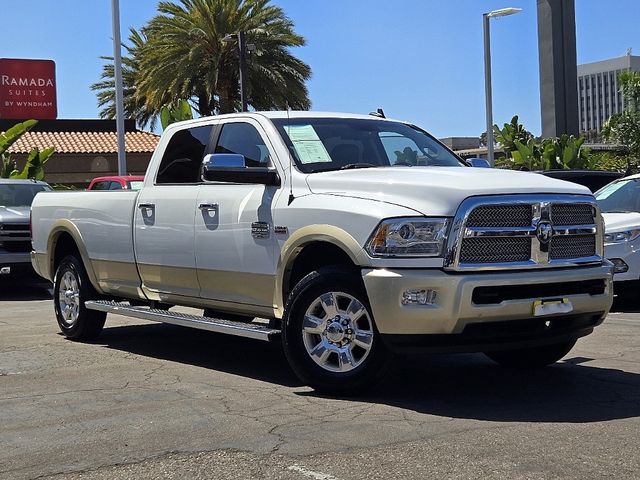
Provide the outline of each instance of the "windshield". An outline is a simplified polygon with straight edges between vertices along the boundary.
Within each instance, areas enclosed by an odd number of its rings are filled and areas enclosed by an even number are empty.
[[[595,193],[596,199],[602,211],[611,213],[616,212],[640,212],[640,179],[627,179],[614,182],[604,187]]]
[[[35,184],[9,184],[0,184],[0,207],[14,207],[31,206],[34,198],[37,193],[52,190],[47,185]]]
[[[362,119],[317,118],[305,118],[303,119],[275,119],[274,123],[288,146],[299,169],[305,173],[352,168],[404,166],[445,166],[460,167],[464,165],[459,158],[438,141],[421,129],[398,122]]]

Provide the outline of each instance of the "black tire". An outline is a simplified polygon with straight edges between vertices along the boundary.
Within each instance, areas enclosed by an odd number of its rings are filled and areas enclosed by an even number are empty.
[[[555,363],[565,356],[574,346],[577,340],[573,339],[565,342],[537,347],[512,350],[485,352],[486,356],[502,366],[512,368],[541,368]]]
[[[57,321],[60,329],[67,338],[79,341],[89,341],[95,339],[102,331],[106,318],[106,313],[87,309],[84,305],[84,301],[98,299],[99,295],[91,285],[82,261],[73,255],[69,255],[61,261],[56,271],[54,282],[54,308]],[[61,289],[65,288],[65,279],[75,279],[77,286],[77,314],[71,313],[69,319],[63,311],[64,290],[61,297]]]
[[[361,277],[355,271],[339,267],[325,267],[311,273],[306,276],[297,284],[288,297],[282,322],[282,336],[284,351],[291,368],[302,381],[320,392],[331,394],[350,395],[361,393],[381,379],[386,372],[389,358],[389,354],[382,342],[378,333]],[[337,293],[338,303],[349,299],[347,295],[356,300],[366,309],[367,318],[362,314],[341,333],[350,333],[351,337],[344,339],[345,344],[333,344],[326,336],[328,320],[334,321],[338,317],[323,316],[325,321],[319,328],[324,330],[323,334],[311,335],[303,333],[303,322],[307,310],[316,305],[321,296],[332,292]],[[341,345],[346,349],[351,348],[350,358],[359,364],[353,368],[354,362],[348,364],[349,371],[330,371],[326,368],[342,368],[343,360],[338,353],[333,351],[327,355],[337,362],[334,367],[328,358],[324,367],[313,360],[305,344],[309,337],[317,338],[318,343],[328,342],[327,347],[337,348]],[[368,350],[359,347],[353,339],[361,326],[356,323],[364,321],[367,326],[367,338],[371,338],[371,344]],[[355,352],[358,348],[366,353]]]

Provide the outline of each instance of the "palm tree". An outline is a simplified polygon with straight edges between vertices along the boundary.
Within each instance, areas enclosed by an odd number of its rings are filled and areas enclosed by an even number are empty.
[[[128,101],[126,110],[140,120],[153,118],[162,106],[184,99],[189,100],[200,115],[234,112],[240,109],[239,70],[238,44],[223,42],[224,36],[241,31],[245,32],[246,43],[252,47],[248,61],[248,104],[258,110],[293,108],[308,110],[310,103],[305,82],[310,76],[310,67],[289,52],[290,47],[303,46],[305,39],[293,31],[293,24],[279,7],[270,5],[270,0],[179,0],[179,4],[166,1],[158,3],[158,14],[147,23],[131,48],[127,47],[128,57],[123,61],[128,67],[129,81],[125,80],[125,97]],[[102,111],[101,116],[113,117],[113,67],[108,64],[103,72],[103,82],[92,86],[110,108]]]
[[[161,109],[147,106],[147,101],[144,95],[140,95],[137,90],[136,80],[139,75],[139,62],[138,58],[140,50],[147,40],[145,34],[134,29],[130,29],[129,41],[130,45],[122,44],[126,52],[122,57],[123,91],[125,116],[136,119],[138,124],[142,129],[146,126],[154,127]],[[103,56],[101,58],[111,63],[104,65],[100,81],[91,85],[91,89],[97,92],[98,105],[101,109],[100,118],[115,118],[116,114],[115,107],[115,87],[113,57]]]

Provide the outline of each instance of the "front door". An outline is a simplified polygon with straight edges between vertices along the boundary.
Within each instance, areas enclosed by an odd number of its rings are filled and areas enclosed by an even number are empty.
[[[198,207],[195,222],[196,261],[201,297],[226,302],[272,307],[277,262],[276,245],[273,233],[272,206],[279,187],[254,184],[211,182],[200,185],[197,201]],[[214,153],[235,153],[244,155],[247,168],[272,165],[272,149],[266,140],[266,136],[258,123],[251,120],[235,121],[221,124],[221,129]]]
[[[195,236],[194,221],[198,210],[196,205],[200,180],[200,167],[211,137],[213,125],[204,125],[177,131],[169,140],[155,179],[152,184],[148,179],[140,193],[135,215],[135,245],[136,259],[144,287],[153,292],[163,294],[198,297],[199,293],[195,259]]]

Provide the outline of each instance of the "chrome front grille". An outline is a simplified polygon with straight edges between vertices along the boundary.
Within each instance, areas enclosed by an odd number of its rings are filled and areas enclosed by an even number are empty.
[[[20,252],[29,252],[31,249],[31,241],[28,224],[19,224],[5,223],[0,225],[0,248],[9,252],[15,253]]]
[[[585,257],[589,257],[595,255],[596,249],[596,240],[594,235],[587,235],[583,236],[568,236],[553,238],[551,241],[549,249],[549,259],[552,260],[571,259]]]
[[[593,197],[576,195],[511,195],[499,197],[474,197],[464,201],[454,219],[445,257],[445,268],[452,270],[521,268],[537,268],[578,265],[601,262],[603,253],[603,225],[601,215]]]
[[[531,225],[532,219],[532,210],[531,205],[523,204],[515,205],[484,205],[476,208],[470,213],[466,223],[466,227],[523,227]]]
[[[588,204],[551,204],[551,220],[554,225],[585,225],[592,224],[594,220],[594,213],[592,205]]]
[[[465,263],[484,263],[517,262],[526,262],[529,258],[531,254],[531,239],[524,237],[478,237],[474,238],[465,238],[460,251],[460,262]]]

